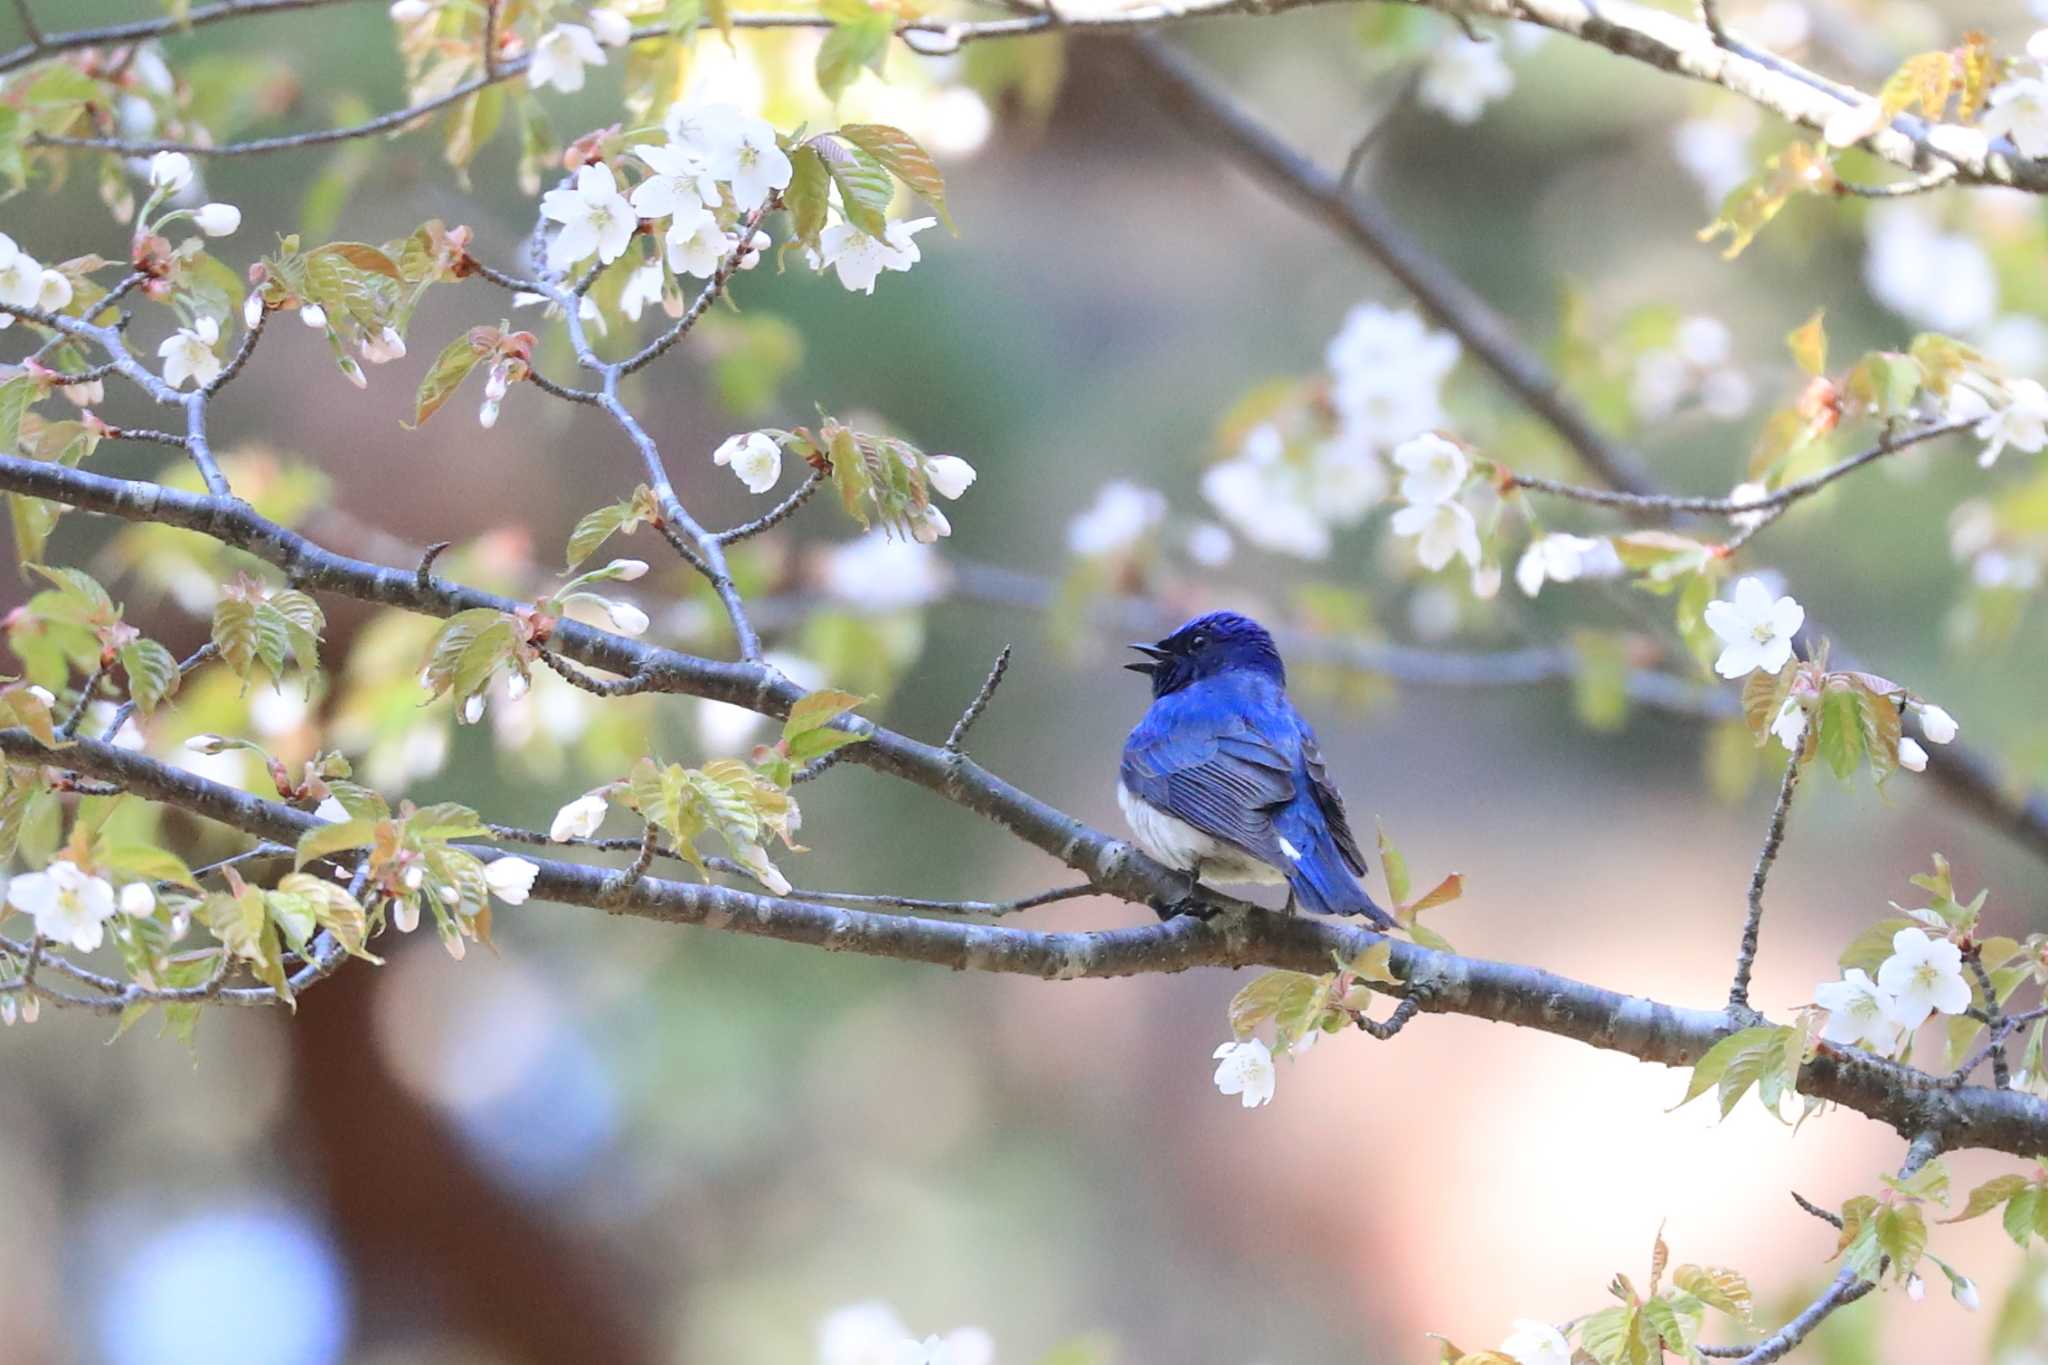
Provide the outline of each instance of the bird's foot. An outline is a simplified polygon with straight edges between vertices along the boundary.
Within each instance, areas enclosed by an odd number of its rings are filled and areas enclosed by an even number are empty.
[[[1181,915],[1187,915],[1206,921],[1220,912],[1201,897],[1199,883],[1199,867],[1189,873],[1186,885],[1176,897],[1156,897],[1148,903],[1162,921],[1173,919]]]

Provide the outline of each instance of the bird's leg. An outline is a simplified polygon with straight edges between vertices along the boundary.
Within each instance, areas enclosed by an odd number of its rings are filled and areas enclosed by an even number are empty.
[[[1175,899],[1156,898],[1150,904],[1162,922],[1182,915],[1189,915],[1206,921],[1215,912],[1206,907],[1199,895],[1201,866],[1199,860],[1188,870],[1188,880],[1185,890]]]
[[[1289,883],[1287,899],[1282,912],[1284,916],[1291,918],[1296,915],[1297,905],[1297,897],[1293,886]]]

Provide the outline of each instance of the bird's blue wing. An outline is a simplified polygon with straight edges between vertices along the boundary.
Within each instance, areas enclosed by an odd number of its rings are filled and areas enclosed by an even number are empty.
[[[1300,751],[1309,789],[1323,817],[1325,825],[1343,860],[1352,873],[1361,877],[1367,872],[1367,864],[1349,824],[1343,797],[1328,776],[1313,730],[1304,721],[1300,726]]]
[[[1124,786],[1145,802],[1280,869],[1289,865],[1273,825],[1273,814],[1294,799],[1296,760],[1285,741],[1269,738],[1232,697],[1210,697],[1192,690],[1159,699],[1127,741],[1120,772]]]

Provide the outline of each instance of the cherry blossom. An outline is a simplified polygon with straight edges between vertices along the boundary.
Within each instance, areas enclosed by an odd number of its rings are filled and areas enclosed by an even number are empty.
[[[1838,1046],[1858,1046],[1888,1057],[1897,1051],[1905,1033],[1897,1019],[1899,1007],[1891,993],[1874,982],[1863,968],[1850,968],[1841,980],[1822,984],[1815,989],[1815,1002],[1829,1013],[1821,1038]]]
[[[1446,501],[1432,504],[1417,504],[1397,509],[1390,524],[1396,535],[1417,537],[1417,558],[1424,568],[1434,571],[1446,567],[1454,557],[1461,557],[1475,570],[1480,567],[1481,551],[1475,520],[1471,512],[1459,503]]]
[[[219,323],[211,316],[202,316],[190,327],[182,328],[159,345],[158,354],[162,360],[164,380],[173,388],[180,388],[189,380],[202,389],[221,374],[223,364],[215,349],[219,338]]]
[[[1793,657],[1792,639],[1805,621],[1804,609],[1790,596],[1774,597],[1759,578],[1745,577],[1737,582],[1733,601],[1717,600],[1706,605],[1703,621],[1725,646],[1714,664],[1717,672],[1724,678],[1741,678],[1758,669],[1775,674]]]
[[[1519,1365],[1569,1365],[1574,1355],[1569,1341],[1551,1323],[1519,1318],[1511,1324],[1511,1332],[1500,1348],[1500,1353],[1509,1357]]]
[[[239,229],[242,219],[241,211],[235,205],[223,202],[210,202],[191,212],[193,221],[203,234],[209,237],[222,237],[231,235]]]
[[[173,151],[162,151],[153,155],[148,166],[148,180],[152,187],[167,194],[179,194],[191,184],[194,172],[191,160],[186,154]]]
[[[598,163],[579,167],[574,187],[550,190],[541,200],[542,215],[562,225],[548,245],[548,264],[552,270],[565,270],[595,252],[602,263],[609,264],[625,252],[639,222],[629,202],[618,192],[615,175],[609,166]]]
[[[1212,1081],[1222,1095],[1239,1095],[1244,1109],[1269,1104],[1274,1096],[1276,1073],[1270,1049],[1261,1039],[1251,1039],[1221,1044],[1212,1055],[1219,1062]]]
[[[549,836],[555,843],[593,836],[604,820],[609,809],[605,794],[600,790],[585,793],[560,808],[550,824]]]
[[[822,231],[816,265],[818,269],[833,268],[845,289],[871,294],[882,270],[907,271],[922,258],[913,236],[937,224],[935,218],[924,217],[912,220],[892,220],[887,224],[885,238],[876,238],[847,223],[833,224]]]
[[[1956,1016],[1970,1007],[1971,990],[1962,972],[1960,947],[1946,938],[1933,938],[1917,926],[1899,930],[1893,937],[1893,953],[1879,968],[1876,984],[1894,1000],[1893,1018],[1903,1029],[1915,1029],[1935,1011]]]
[[[676,211],[664,239],[669,268],[677,274],[707,279],[716,274],[733,245],[733,240],[720,227],[711,211],[700,206],[684,205]]]
[[[971,464],[960,457],[951,455],[940,455],[929,458],[927,465],[927,478],[932,489],[948,499],[958,499],[976,479],[978,473]]]
[[[1987,469],[1993,465],[2008,445],[2027,453],[2039,453],[2048,442],[2048,390],[2035,380],[2015,379],[2005,386],[2005,403],[1995,408],[1979,422],[1973,431],[1977,438],[1987,443],[1979,458],[1979,464]]]
[[[739,433],[728,438],[713,452],[714,464],[730,467],[752,493],[758,494],[766,492],[778,482],[781,474],[782,452],[778,443],[766,433],[758,432]]]
[[[656,218],[678,213],[690,204],[715,209],[722,201],[722,195],[702,156],[688,146],[671,143],[642,145],[633,149],[633,154],[646,164],[653,173],[634,188],[630,196],[631,205],[643,218]]]
[[[2039,78],[2027,77],[2004,82],[1990,92],[1987,107],[1978,120],[1978,128],[1985,134],[2008,137],[2023,155],[2034,158],[2048,155],[2048,83]]]
[[[1458,124],[1476,123],[1488,105],[1504,97],[1512,91],[1515,77],[1500,54],[1501,43],[1458,37],[1439,45],[1430,56],[1416,92],[1418,100]]]
[[[704,154],[714,177],[729,184],[735,206],[743,213],[751,213],[767,203],[772,194],[789,186],[794,169],[789,158],[779,147],[773,127],[763,119],[743,115],[728,120],[722,136],[715,136]]]
[[[584,87],[586,66],[606,66],[607,58],[591,29],[578,24],[560,24],[542,36],[534,48],[527,71],[529,84],[536,89],[550,86],[563,93],[572,93]]]
[[[491,892],[507,904],[516,905],[522,904],[527,900],[539,868],[533,861],[517,856],[502,856],[494,859],[484,867],[484,878]]]
[[[7,905],[34,918],[38,935],[88,953],[103,942],[103,922],[116,913],[117,901],[110,883],[88,873],[70,860],[58,859],[43,870],[14,877],[7,885]]]
[[[1470,462],[1464,450],[1447,438],[1432,432],[1405,441],[1393,451],[1393,461],[1405,472],[1400,482],[1400,495],[1413,506],[1423,507],[1445,502],[1455,496],[1470,474]]]
[[[1070,521],[1067,528],[1068,551],[1084,558],[1106,557],[1121,552],[1140,541],[1165,519],[1167,508],[1165,496],[1157,490],[1124,480],[1113,480],[1103,485],[1089,507]]]

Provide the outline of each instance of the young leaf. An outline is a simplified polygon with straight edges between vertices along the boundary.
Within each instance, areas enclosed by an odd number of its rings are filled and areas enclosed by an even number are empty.
[[[1724,1267],[1689,1265],[1679,1266],[1673,1273],[1673,1285],[1709,1306],[1746,1322],[1751,1320],[1753,1305],[1752,1293],[1746,1278],[1738,1272]]]
[[[162,701],[176,693],[182,678],[176,660],[162,645],[146,638],[138,638],[118,648],[117,657],[128,679],[128,694],[144,714],[152,713]]]
[[[1817,310],[1806,322],[1787,335],[1787,344],[1796,363],[1809,375],[1820,376],[1826,371],[1827,337],[1823,320],[1824,310]]]
[[[842,213],[852,225],[873,238],[884,238],[887,226],[887,210],[894,196],[894,182],[889,173],[872,155],[830,135],[820,135],[809,144],[819,151],[831,180],[840,189]]]
[[[441,352],[419,387],[416,397],[415,415],[410,425],[416,428],[427,420],[455,393],[467,376],[496,345],[498,333],[496,328],[478,327],[449,343]]]
[[[838,135],[867,152],[912,190],[928,201],[949,231],[956,231],[945,202],[945,185],[943,177],[930,156],[918,142],[900,129],[880,124],[850,124],[838,128]]]
[[[2008,1202],[2024,1191],[2039,1188],[2025,1176],[2017,1174],[2005,1174],[1993,1178],[1976,1187],[1970,1192],[1964,1210],[1942,1222],[1953,1223],[1975,1219]]]

